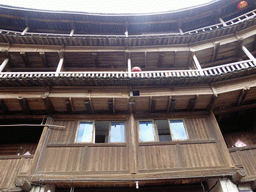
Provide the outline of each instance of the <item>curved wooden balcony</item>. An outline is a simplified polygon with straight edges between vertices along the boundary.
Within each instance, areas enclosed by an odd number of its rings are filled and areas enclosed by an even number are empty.
[[[0,29],[0,42],[6,43],[17,44],[31,44],[54,45],[77,46],[123,46],[127,45],[132,46],[160,45],[181,44],[187,44],[192,42],[196,42],[209,39],[216,37],[230,34],[235,32],[240,31],[251,26],[255,25],[256,9],[227,21],[225,23],[219,23],[190,31],[186,31],[182,33],[168,33],[154,34],[132,35],[127,36],[123,35],[106,35],[84,34],[73,34],[72,36],[69,34],[47,33],[39,33],[27,32],[24,34],[22,32]]]
[[[204,83],[209,82],[213,82],[222,80],[226,79],[235,78],[255,73],[256,65],[255,61],[249,60],[243,61],[229,64],[206,68],[199,70],[180,70],[160,71],[130,72],[58,72],[60,73],[52,72],[4,72],[0,73],[0,80],[1,86],[11,86],[52,85],[140,85],[183,84]]]

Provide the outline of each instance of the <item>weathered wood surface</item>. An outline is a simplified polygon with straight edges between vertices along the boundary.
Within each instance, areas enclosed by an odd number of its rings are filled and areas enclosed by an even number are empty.
[[[0,159],[0,188],[6,188],[13,187],[15,186],[15,182],[17,178],[17,174],[28,174],[28,172],[31,166],[32,162],[33,159],[30,157],[23,156],[19,158],[12,158]]]
[[[65,129],[50,129],[49,133],[39,165],[38,169],[38,173],[53,173],[58,174],[62,173],[83,174],[108,173],[134,173],[138,171],[149,172],[153,170],[166,171],[197,168],[217,168],[229,167],[230,161],[228,163],[226,151],[223,150],[219,142],[223,140],[219,135],[216,125],[214,124],[213,117],[208,115],[204,117],[195,117],[189,116],[184,119],[185,125],[187,129],[189,140],[181,141],[176,141],[164,143],[154,142],[148,143],[138,143],[138,134],[136,124],[138,119],[133,120],[133,118],[128,119],[127,136],[126,134],[127,143],[121,144],[87,143],[75,143],[75,138],[79,120],[86,120],[84,119],[76,119],[72,120],[54,119],[52,124],[65,126]],[[132,123],[136,126],[131,130],[130,129]],[[108,116],[103,116],[104,120]],[[92,120],[90,117],[88,120]]]
[[[247,151],[245,147],[245,150],[237,148],[239,149],[235,150],[232,150],[230,154],[231,154],[232,158],[237,166],[241,166],[245,169],[246,173],[245,177],[240,180],[243,181],[254,181],[256,178],[256,159],[255,157],[256,151],[255,147],[254,149],[248,149]]]

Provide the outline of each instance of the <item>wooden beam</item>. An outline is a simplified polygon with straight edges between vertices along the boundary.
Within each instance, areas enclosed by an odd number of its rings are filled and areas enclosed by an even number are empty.
[[[72,37],[75,31],[76,30],[72,29],[69,35],[70,36]]]
[[[42,96],[42,97],[46,110],[48,114],[50,114],[54,113],[54,108],[50,99],[48,96],[49,95],[46,95]]]
[[[214,108],[214,105],[216,100],[218,96],[214,94],[215,95],[212,95],[211,99],[207,107],[207,110],[210,111]]]
[[[29,114],[29,110],[30,112],[26,99],[21,96],[18,96],[17,98],[20,105],[23,111],[23,113],[28,114]]]
[[[242,46],[242,49],[243,51],[249,59],[251,59],[256,65],[256,59],[255,58],[245,46]]]
[[[62,70],[63,69],[64,57],[63,56],[61,57],[60,58],[56,71],[56,75],[58,75]]]
[[[100,66],[99,65],[98,54],[96,53],[92,53],[94,65],[95,68],[99,68]]]
[[[109,106],[109,109],[110,113],[115,113],[114,104],[114,99],[108,102]]]
[[[24,63],[27,68],[31,67],[27,54],[28,53],[23,52],[20,52],[20,54]]]
[[[219,20],[222,24],[225,28],[227,25],[223,20],[222,18],[219,18]]]
[[[66,106],[67,110],[70,114],[74,113],[75,111],[73,103],[71,96],[69,99],[65,101]]]
[[[13,68],[13,63],[12,62],[10,53],[6,51],[2,51],[2,53],[4,57],[9,59],[8,64],[9,67],[12,68]]]
[[[40,57],[42,61],[43,65],[45,68],[48,67],[48,64],[46,60],[45,52],[39,52]]]
[[[202,70],[201,66],[195,54],[193,56],[193,60],[197,70],[199,71],[200,75],[204,75],[203,71]]]
[[[21,188],[23,191],[28,192],[30,191],[32,187],[30,182],[24,178],[18,178],[15,183],[15,186]]]
[[[195,56],[195,51],[192,49],[191,48],[190,54],[188,60],[188,67],[191,68],[193,60],[194,54]]]
[[[144,67],[147,68],[147,52],[145,52],[144,57]]]
[[[213,110],[213,111],[215,115],[219,115],[220,113],[220,115],[226,113],[232,113],[238,111],[247,110],[256,108],[256,103],[251,104],[243,105],[232,107],[227,107],[223,109],[224,108]]]
[[[238,170],[234,175],[232,175],[231,181],[234,183],[238,183],[242,178],[246,176],[246,171],[244,169],[240,169],[242,170]]]
[[[215,42],[214,45],[213,54],[211,60],[211,62],[214,62],[216,60],[220,46],[220,42]]]
[[[7,57],[2,63],[0,66],[0,72],[2,72],[6,66],[9,60]]]
[[[150,112],[154,112],[155,110],[156,104],[156,100],[153,100],[152,96],[151,98],[150,96],[150,100],[149,103],[150,101],[149,106],[149,110]]]
[[[174,51],[174,61],[173,65],[175,68],[176,64],[177,51]]]
[[[131,60],[132,59],[128,58],[127,66],[128,72],[128,76],[131,77]]]
[[[169,97],[168,105],[167,112],[170,113],[174,111],[175,109],[176,100],[174,99],[171,98],[173,97]]]
[[[242,89],[238,98],[237,101],[236,105],[238,106],[242,105],[248,92],[249,88],[245,88],[243,89]]]
[[[129,101],[129,113],[135,113],[135,101]]]
[[[164,55],[163,53],[159,53],[158,61],[157,65],[159,68],[162,67],[162,66]]]
[[[235,54],[239,59],[241,57],[242,49],[243,41],[244,39],[243,38],[239,38],[237,42],[236,54]]]
[[[8,108],[3,99],[0,99],[0,105],[1,113],[4,114],[6,112],[8,112]]]
[[[30,27],[26,27],[21,34],[22,36],[26,34],[28,32],[29,28]]]
[[[197,97],[199,96],[195,96],[195,98],[189,100],[189,101],[188,105],[187,110],[190,111],[194,110],[196,103]]]
[[[86,112],[90,113],[94,113],[94,110],[91,100],[86,100],[88,101],[84,101],[86,102],[84,103],[86,108]]]

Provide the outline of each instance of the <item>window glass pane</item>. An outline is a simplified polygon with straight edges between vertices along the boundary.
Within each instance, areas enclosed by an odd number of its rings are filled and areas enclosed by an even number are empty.
[[[123,122],[112,122],[111,125],[110,140],[110,142],[125,142],[125,123]]]
[[[93,123],[91,122],[81,122],[79,126],[78,132],[76,140],[76,142],[92,142],[92,137],[93,127]]]
[[[172,140],[184,140],[188,139],[187,136],[185,129],[184,124],[182,120],[172,120],[174,121],[170,121],[171,127],[172,136]]]
[[[155,124],[157,128],[159,137],[159,141],[161,142],[162,141],[171,141],[170,131],[169,127],[168,120],[155,120]]]
[[[152,121],[140,121],[139,124],[140,140],[141,141],[153,141],[155,140],[154,135],[153,125]]]

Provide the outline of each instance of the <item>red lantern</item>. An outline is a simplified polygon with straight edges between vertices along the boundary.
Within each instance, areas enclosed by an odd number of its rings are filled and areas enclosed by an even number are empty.
[[[133,67],[131,71],[132,72],[141,72],[141,68],[139,67]]]
[[[244,10],[248,5],[249,4],[245,1],[241,1],[238,5],[238,7],[237,5],[238,10]]]

